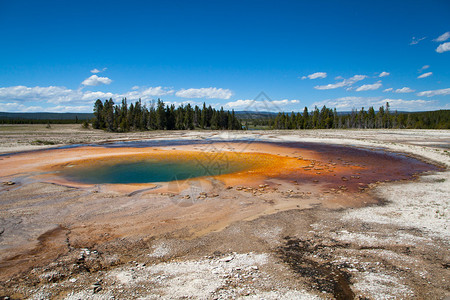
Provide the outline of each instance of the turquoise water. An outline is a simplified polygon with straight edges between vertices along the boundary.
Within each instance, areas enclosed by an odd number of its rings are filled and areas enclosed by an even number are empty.
[[[149,159],[138,161],[123,161],[115,163],[107,162],[103,162],[97,163],[93,166],[79,166],[65,167],[60,173],[63,177],[71,181],[93,184],[103,184],[107,183],[112,184],[145,183],[160,182],[167,182],[177,180],[183,180],[191,178],[206,176],[212,176],[231,173],[243,170],[245,166],[233,165],[225,161],[214,161],[214,163],[209,163],[202,161],[183,161],[161,160]]]

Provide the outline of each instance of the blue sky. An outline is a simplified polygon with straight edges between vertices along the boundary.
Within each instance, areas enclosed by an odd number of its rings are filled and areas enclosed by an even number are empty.
[[[234,110],[263,109],[262,98],[252,101],[263,91],[271,100],[267,107],[271,110],[302,111],[304,107],[325,106],[343,111],[370,106],[378,107],[389,101],[393,110],[414,111],[450,109],[450,1],[438,1],[170,1],[45,1],[0,0],[0,111],[91,112],[94,100],[112,98],[119,103],[124,96],[131,101],[141,98],[146,104],[159,97],[169,103],[209,104]]]

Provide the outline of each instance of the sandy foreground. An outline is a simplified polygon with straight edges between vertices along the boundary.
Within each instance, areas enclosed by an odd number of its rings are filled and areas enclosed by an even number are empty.
[[[202,131],[114,134],[82,129],[73,125],[56,125],[49,129],[42,125],[30,126],[0,126],[0,180],[5,183],[0,187],[0,297],[39,299],[186,299],[221,299],[226,298],[265,299],[444,299],[450,296],[449,206],[450,196],[450,130],[339,130],[217,132]],[[16,155],[10,153],[68,145],[143,140],[215,140],[217,146],[199,145],[159,147],[159,151],[188,151],[199,153],[230,151],[273,156],[284,168],[265,168],[259,173],[190,180],[164,185],[86,185],[67,182],[44,173],[56,165],[68,163],[80,158],[86,159],[129,152],[135,154],[146,150],[141,148],[111,148],[93,147],[34,152]],[[416,177],[385,182],[382,169],[391,170],[388,163],[373,171],[384,180],[361,182],[369,173],[362,173],[360,161],[340,155],[340,161],[316,152],[264,144],[264,142],[309,142],[400,153],[440,167]],[[296,182],[278,177],[293,166],[304,171],[305,181]]]

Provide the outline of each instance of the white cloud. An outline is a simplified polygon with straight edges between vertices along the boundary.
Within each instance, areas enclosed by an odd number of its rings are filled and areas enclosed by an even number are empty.
[[[440,95],[450,95],[450,88],[445,88],[447,89],[430,90],[417,93],[418,96],[423,96],[430,97]]]
[[[327,73],[325,72],[318,72],[305,76],[303,76],[302,79],[306,79],[308,78],[310,79],[325,78],[327,77]]]
[[[91,112],[93,105],[85,106],[87,105],[81,106],[64,106],[60,105],[52,107],[32,106],[26,106],[20,103],[14,102],[8,103],[2,103],[2,111],[9,112],[56,112],[60,113],[65,112]]]
[[[292,100],[284,99],[282,100],[273,100],[272,103],[276,105],[283,106],[281,105],[297,104],[301,102],[298,100]]]
[[[322,107],[324,105],[330,108],[335,108],[338,110],[350,110],[356,108],[360,109],[362,107],[366,107],[370,106],[369,103],[373,103],[379,101],[380,97],[360,97],[351,96],[347,97],[342,97],[335,99],[329,99],[313,103],[312,106]]]
[[[436,48],[436,52],[441,53],[448,51],[450,51],[450,42],[446,42],[448,43],[444,43],[440,45]]]
[[[441,35],[437,38],[432,41],[440,42],[443,42],[450,38],[450,32],[445,32],[445,33]]]
[[[0,101],[14,102],[37,102],[57,104],[67,103],[80,105],[92,102],[98,99],[106,99],[113,98],[116,102],[125,97],[130,100],[136,100],[140,99],[144,101],[149,100],[166,95],[174,94],[175,90],[165,87],[159,86],[155,87],[135,88],[124,93],[117,93],[97,91],[89,91],[81,89],[75,90],[57,86],[41,87],[11,86],[13,87],[0,87]],[[232,94],[230,90],[211,88],[205,89],[191,89],[179,91],[179,94],[186,98],[195,98],[194,96],[200,97],[226,99],[230,98]]]
[[[410,93],[416,91],[408,87],[404,87],[400,89],[396,89],[395,92],[398,93]]]
[[[394,90],[393,88],[388,88],[382,91],[384,92],[388,92],[403,93],[410,93],[416,91],[408,87],[404,87],[399,89]]]
[[[419,72],[423,72],[422,71],[429,68],[431,66],[427,65],[424,65],[424,66],[420,68]]]
[[[86,86],[97,86],[101,84],[105,84],[107,85],[111,83],[113,81],[107,77],[98,77],[97,75],[93,75],[83,81],[82,84]]]
[[[193,108],[196,105],[200,107],[203,105],[203,102],[198,102],[189,100],[187,101],[165,101],[163,102],[167,105],[172,105],[172,103],[175,107],[182,106],[180,105],[187,106],[185,105],[190,104]],[[218,105],[212,105],[212,107],[216,107]],[[219,107],[220,109],[220,106]]]
[[[422,41],[423,40],[427,38],[425,37],[419,38],[413,37],[411,43],[410,41],[410,45],[415,45]]]
[[[373,84],[369,84],[363,85],[357,88],[356,91],[362,91],[375,90],[381,87],[382,86],[381,81],[379,81]]]
[[[197,88],[184,89],[180,90],[175,93],[176,96],[184,98],[198,98],[221,99],[229,99],[233,94],[231,90],[227,89],[218,88],[212,87],[208,87],[210,88],[201,88],[195,89]]]
[[[39,106],[26,106],[21,103],[13,102],[9,102],[7,103],[1,103],[2,111],[7,112],[41,112],[45,111],[45,109]]]
[[[91,112],[93,102],[97,99],[107,99],[111,98],[118,102],[125,97],[132,101],[140,99],[144,101],[152,100],[156,97],[175,93],[171,89],[163,87],[148,87],[139,91],[135,90],[122,93],[116,93],[96,91],[85,91],[81,89],[75,90],[57,86],[41,87],[11,86],[13,87],[4,87],[0,88],[0,104],[3,110],[14,111],[51,111],[58,111],[59,108],[66,107],[66,111],[70,111],[72,106],[74,111],[80,111],[84,109]],[[57,106],[52,108],[47,105],[53,104]]]
[[[92,100],[101,99],[107,99],[112,98],[116,100],[119,100],[117,99],[119,95],[108,92],[104,92],[96,91],[97,92],[85,91],[81,96],[81,100],[94,101]],[[57,102],[55,103],[59,103],[61,102]],[[56,102],[51,102],[54,103]]]
[[[135,90],[119,94],[115,93],[95,91],[96,92],[87,91],[82,94],[82,100],[110,99],[111,98],[117,101],[121,100],[122,98],[126,98],[133,101],[140,99],[144,101],[151,100],[157,97],[161,97],[161,96],[173,94],[174,91],[170,89],[163,87],[160,86],[156,87],[149,87],[139,91]]]
[[[132,89],[133,90],[138,90],[139,88],[139,86],[135,85],[137,86],[133,86]]]
[[[385,77],[391,75],[389,74],[391,73],[387,72],[384,71],[380,73],[379,76],[380,77]]]
[[[120,101],[123,97],[133,101],[140,99],[144,101],[152,100],[156,97],[173,94],[174,91],[170,89],[163,87],[159,86],[157,87],[149,87],[139,91],[135,90],[119,94],[118,93],[104,92],[97,91],[93,92],[89,91],[84,92],[81,99],[86,100],[107,99],[111,98],[116,101]]]
[[[127,99],[134,100],[139,100],[137,99],[145,100],[149,100],[154,98],[155,97],[160,97],[165,95],[169,95],[174,93],[174,90],[167,88],[159,86],[157,87],[151,87],[145,88],[139,91],[135,89],[132,91],[130,91],[120,95],[120,99],[126,97]]]
[[[430,72],[426,72],[428,73],[424,73],[418,76],[417,78],[425,78],[430,76],[434,73]]]
[[[0,88],[0,100],[9,100],[26,102],[46,100],[50,101],[53,100],[58,99],[62,101],[66,100],[71,99],[78,94],[78,92],[64,87],[53,86],[45,87],[39,87],[14,86],[10,87],[4,87]]]
[[[245,108],[250,106],[254,103],[259,103],[254,100],[249,99],[245,100],[240,99],[238,100],[226,103],[224,106],[224,107],[233,108]]]
[[[106,67],[104,68],[101,70],[100,70],[96,68],[92,69],[90,72],[95,74],[98,73],[102,72],[108,69]]]
[[[413,100],[395,99],[391,99],[387,98],[380,101],[385,103],[389,102],[392,111],[393,110],[397,110],[418,111],[427,110],[438,109],[439,107],[435,105],[438,104],[436,100],[425,100],[419,99]]]
[[[323,90],[334,89],[347,86],[350,86],[357,82],[367,78],[367,76],[365,75],[354,75],[354,76],[348,79],[344,79],[343,81],[332,84],[325,85],[319,86],[315,86],[314,88],[319,90]]]
[[[343,97],[335,99],[329,99],[311,104],[314,106],[322,107],[324,105],[330,108],[336,107],[337,110],[344,111],[348,111],[354,109],[360,110],[363,106],[367,112],[368,107],[374,107],[375,110],[389,102],[392,111],[393,110],[420,111],[422,110],[439,109],[437,101],[433,100],[424,100],[420,99],[414,100],[394,99],[379,97]]]
[[[248,99],[244,100],[240,99],[240,100],[233,101],[226,103],[223,107],[226,109],[234,109],[254,111],[276,111],[280,110],[282,106],[286,106],[294,104],[299,104],[301,100],[290,100],[286,99],[269,101],[257,101],[252,99]]]
[[[157,87],[150,87],[143,90],[142,93],[143,96],[160,96],[172,94],[174,93],[174,90],[169,89],[159,86]]]

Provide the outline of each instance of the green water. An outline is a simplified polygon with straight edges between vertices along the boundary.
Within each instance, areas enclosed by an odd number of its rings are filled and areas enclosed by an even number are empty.
[[[183,180],[191,178],[206,176],[212,176],[236,172],[245,169],[246,166],[242,164],[232,164],[227,161],[216,161],[208,163],[207,161],[183,161],[163,160],[147,159],[149,160],[131,161],[123,161],[112,163],[107,161],[98,163],[97,161],[93,166],[69,166],[60,171],[60,175],[71,181],[93,184],[102,184],[106,183],[113,184],[145,183],[160,182],[167,182],[177,180]]]

